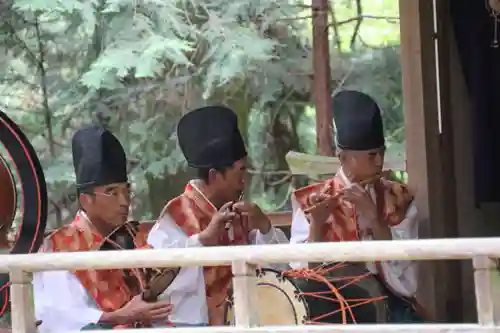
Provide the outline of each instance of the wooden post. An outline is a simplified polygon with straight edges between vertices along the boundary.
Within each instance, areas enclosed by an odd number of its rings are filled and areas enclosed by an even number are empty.
[[[443,189],[445,177],[442,173],[438,103],[434,23],[434,7],[433,0],[421,0],[417,1],[401,0],[399,4],[400,8],[401,50],[402,81],[404,110],[406,145],[407,169],[409,176],[409,186],[415,194],[415,200],[419,213],[419,238],[425,238],[446,237],[443,230],[446,208],[442,202],[446,202]],[[437,279],[440,265],[432,262],[421,262],[419,272],[419,289],[417,297],[430,315],[436,320],[444,320],[446,298],[444,284],[445,278]]]
[[[457,200],[456,161],[455,149],[456,145],[455,137],[457,130],[455,122],[457,111],[453,108],[450,75],[451,49],[450,44],[453,38],[453,34],[450,15],[450,0],[435,0],[436,12],[436,41],[437,67],[441,125],[440,141],[441,147],[441,170],[444,181],[440,185],[443,189],[443,200],[442,205],[446,207],[443,218],[439,225],[442,229],[439,233],[445,237],[454,238],[459,237]],[[462,263],[458,261],[443,261],[442,271],[438,274],[444,278],[444,272],[446,276],[446,284],[440,288],[444,290],[446,301],[446,321],[452,323],[460,323],[464,321],[464,313],[463,309],[465,300],[462,288]]]
[[[10,273],[10,278],[11,284],[10,288],[11,292],[11,308],[12,328],[12,332],[19,333],[36,333],[34,308],[32,302],[32,273],[28,273],[20,270],[13,269]]]
[[[492,290],[491,271],[495,266],[492,260],[486,256],[478,256],[473,258],[474,277],[476,300],[476,305],[479,325],[494,325],[494,304]]]
[[[256,266],[247,263],[243,261],[236,261],[232,263],[233,279],[233,290],[234,312],[236,326],[245,327],[254,327],[258,325],[257,310],[257,303],[255,302],[256,292],[255,290],[257,282],[256,270]]]
[[[328,9],[329,4],[328,0],[312,0],[312,19],[313,41],[313,87],[316,115],[316,125],[317,147],[319,154],[329,156],[333,156],[335,151],[333,145],[333,128],[331,92],[331,75],[329,53],[328,26]]]

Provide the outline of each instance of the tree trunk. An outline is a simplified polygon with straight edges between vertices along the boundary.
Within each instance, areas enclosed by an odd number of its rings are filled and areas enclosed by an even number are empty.
[[[331,98],[331,78],[329,56],[328,25],[328,0],[312,0],[313,56],[313,62],[314,78],[313,87],[316,112],[316,120],[317,144],[318,152],[323,155],[332,156],[335,152],[333,145],[332,103]]]

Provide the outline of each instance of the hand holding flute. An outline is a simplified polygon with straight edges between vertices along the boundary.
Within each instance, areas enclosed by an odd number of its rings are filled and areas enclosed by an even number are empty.
[[[360,210],[367,213],[371,219],[374,214],[376,218],[376,207],[371,198],[369,193],[364,188],[364,186],[380,178],[380,175],[377,176],[345,188],[335,194],[330,193],[332,190],[331,186],[327,186],[319,193],[312,194],[310,198],[311,206],[305,209],[304,212],[310,216],[311,222],[321,223],[325,222],[331,213],[331,209],[335,207],[338,203],[338,200],[341,198],[354,204]]]
[[[304,210],[304,213],[308,215],[311,223],[316,224],[323,224],[328,218],[331,213],[331,209],[336,205],[337,196],[332,195],[331,192],[332,189],[330,185],[327,185],[321,192],[317,193],[312,193],[309,199],[311,206]]]
[[[242,216],[247,216],[249,225],[249,230],[258,229],[262,234],[267,234],[271,228],[271,224],[270,220],[266,214],[262,211],[258,205],[242,201],[239,201],[233,205],[233,211]]]
[[[229,220],[225,225],[225,230],[228,231],[231,227],[233,221],[231,220]],[[235,212],[238,216],[238,214],[241,215],[241,213],[236,211],[235,208],[235,203],[231,204],[230,210],[231,212]],[[237,204],[242,201],[244,196],[244,192],[242,192],[239,196],[237,201],[236,204]]]
[[[225,232],[225,228],[226,224],[235,219],[237,213],[232,210],[233,202],[228,202],[221,207],[218,212],[213,215],[211,221],[205,229],[199,233],[198,238],[200,243],[205,246],[214,246],[218,245],[219,240],[222,233]]]

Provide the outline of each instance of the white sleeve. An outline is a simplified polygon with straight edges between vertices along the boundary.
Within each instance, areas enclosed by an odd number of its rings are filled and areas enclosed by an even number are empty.
[[[309,236],[309,223],[304,212],[300,207],[293,194],[291,198],[293,215],[292,217],[291,232],[290,244],[296,244],[307,243]],[[306,263],[293,262],[289,264],[293,268],[303,268],[309,265]]]
[[[260,230],[255,229],[250,232],[249,236],[251,244],[259,245],[268,244],[285,244],[290,242],[284,232],[280,228],[271,227],[268,233],[264,234],[259,231]]]
[[[98,323],[103,313],[89,296],[87,292],[76,276],[70,272],[66,271],[50,271],[35,273],[33,277],[33,286],[35,310],[35,315],[37,319],[43,321],[39,328],[39,333],[54,333],[75,331],[79,331],[85,326],[92,323]]]
[[[268,233],[264,234],[260,232],[260,231],[256,229],[252,230],[249,234],[250,243],[255,245],[274,244],[284,244],[289,243],[288,239],[283,231],[279,228],[271,227]],[[277,270],[282,271],[290,269],[289,265],[285,263],[286,264],[262,264],[262,267],[268,267]]]
[[[148,244],[157,249],[162,248],[202,247],[203,245],[199,242],[198,233],[189,237],[176,224],[168,213],[155,223],[148,236]],[[182,267],[177,276],[166,291],[166,294],[180,292],[187,293],[196,291],[198,287],[199,278],[200,279],[204,278],[202,269],[197,267]]]
[[[392,286],[395,291],[405,296],[411,297],[416,293],[417,287],[417,270],[418,262],[412,261],[393,260],[381,262],[381,265],[384,272],[384,277],[388,283]],[[391,228],[392,240],[403,240],[418,239],[418,224],[417,209],[412,201],[408,209],[404,220]]]
[[[293,194],[291,198],[292,208],[292,213],[291,236],[290,243],[293,244],[307,243],[309,235],[309,222],[304,212],[300,207]]]
[[[402,222],[396,225],[391,227],[392,240],[397,240],[418,239],[418,214],[416,206],[413,201],[409,206],[406,213],[405,218]]]

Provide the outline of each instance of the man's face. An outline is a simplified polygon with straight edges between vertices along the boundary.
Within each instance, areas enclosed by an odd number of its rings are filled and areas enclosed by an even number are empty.
[[[385,147],[381,147],[381,148],[363,151],[343,151],[340,153],[340,157],[342,164],[355,179],[360,180],[366,180],[373,177],[382,172],[384,163]]]
[[[217,191],[226,202],[233,201],[237,201],[244,190],[245,186],[245,181],[247,174],[247,165],[246,158],[240,160],[235,162],[232,167],[229,167],[224,170],[224,172],[217,172],[214,183],[217,187]]]
[[[98,218],[103,222],[114,228],[124,224],[128,218],[131,196],[130,184],[126,183],[114,183],[109,185],[94,187],[93,194],[82,194],[81,201],[83,207],[88,214],[94,218]]]

